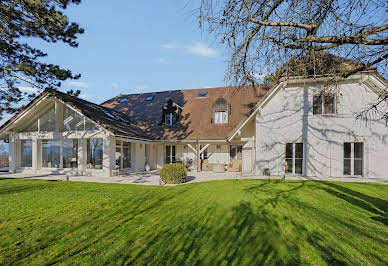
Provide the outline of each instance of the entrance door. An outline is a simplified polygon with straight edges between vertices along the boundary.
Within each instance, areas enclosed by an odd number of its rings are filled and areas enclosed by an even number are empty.
[[[176,161],[176,146],[174,145],[166,145],[166,162],[167,164],[171,163],[175,163]]]
[[[364,146],[362,142],[354,143],[344,143],[344,175],[354,175],[363,176],[363,169]]]

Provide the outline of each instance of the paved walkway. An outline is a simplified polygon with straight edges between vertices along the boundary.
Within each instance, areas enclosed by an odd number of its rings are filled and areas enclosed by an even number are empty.
[[[213,180],[238,179],[274,179],[297,180],[308,180],[331,181],[356,182],[373,182],[385,184],[388,184],[388,179],[366,178],[355,178],[351,177],[347,178],[312,177],[288,176],[286,178],[280,177],[272,177],[238,173],[234,172],[216,173],[203,171],[203,172],[192,171],[188,173],[187,183],[203,182]],[[159,175],[159,171],[142,172],[136,172],[114,177],[77,176],[68,177],[70,181],[94,182],[107,183],[133,184],[144,185],[162,185]],[[9,173],[0,173],[0,177],[15,178],[24,178],[50,180],[67,180],[66,175],[40,175],[38,174],[34,175],[25,173],[17,173],[13,174]]]

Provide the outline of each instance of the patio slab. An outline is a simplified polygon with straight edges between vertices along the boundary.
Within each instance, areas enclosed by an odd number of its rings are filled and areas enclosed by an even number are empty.
[[[313,177],[291,176],[282,177],[276,176],[263,176],[234,172],[216,173],[204,171],[200,172],[194,171],[190,171],[188,173],[187,182],[184,184],[191,183],[202,182],[215,180],[238,179],[273,179],[296,180],[306,180],[329,181],[356,182],[374,182],[384,184],[388,184],[388,179],[366,178],[359,178],[349,177],[345,178],[325,177]],[[159,176],[159,171],[155,170],[154,171],[144,172],[135,172],[113,177],[83,176],[70,176],[69,181],[91,182],[106,183],[132,184],[143,185],[163,185]],[[27,178],[32,179],[55,180],[59,180],[66,181],[67,179],[66,175],[39,174],[23,173],[0,173],[0,177],[15,178]]]

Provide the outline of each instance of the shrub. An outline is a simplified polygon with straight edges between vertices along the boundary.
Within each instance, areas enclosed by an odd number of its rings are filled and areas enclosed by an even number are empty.
[[[187,169],[181,164],[175,163],[171,163],[173,164],[165,164],[162,168],[160,172],[160,176],[162,181],[168,184],[175,184],[184,183],[187,176]]]

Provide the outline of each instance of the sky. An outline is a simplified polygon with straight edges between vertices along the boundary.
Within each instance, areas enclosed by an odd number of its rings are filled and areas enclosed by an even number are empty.
[[[194,8],[198,7],[199,1],[192,0],[136,1],[121,0],[111,1],[96,0],[92,1],[85,0],[79,5],[71,5],[66,11],[70,21],[76,22],[86,30],[78,39],[79,47],[73,48],[61,43],[50,44],[40,41],[33,41],[32,45],[48,52],[48,57],[43,61],[52,62],[82,75],[81,79],[65,81],[61,90],[74,89],[81,89],[81,98],[97,103],[100,103],[117,95],[144,92],[220,86],[224,85],[224,76],[226,65],[226,56],[223,48],[216,45],[214,38],[207,33],[200,30],[198,20],[193,14]],[[23,90],[34,90],[26,86]]]

